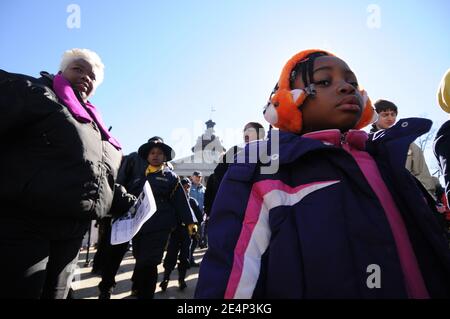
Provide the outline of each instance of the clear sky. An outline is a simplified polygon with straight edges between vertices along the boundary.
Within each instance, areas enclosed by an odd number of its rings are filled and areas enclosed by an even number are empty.
[[[247,121],[257,121],[268,127],[262,116],[262,110],[285,62],[294,54],[303,49],[315,47],[330,50],[345,60],[355,72],[359,81],[367,90],[373,101],[384,98],[394,101],[399,107],[399,117],[423,116],[433,120],[436,129],[448,118],[436,104],[436,90],[441,77],[450,66],[450,0],[410,1],[356,1],[220,0],[147,1],[65,0],[0,0],[0,68],[12,72],[36,75],[42,70],[56,73],[63,51],[76,47],[92,49],[100,55],[105,65],[105,80],[91,100],[100,110],[107,125],[113,127],[112,132],[123,144],[125,154],[134,151],[149,138],[155,135],[162,136],[176,151],[178,157],[190,155],[190,149],[204,129],[204,124],[211,116],[217,124],[215,130],[227,148],[242,141],[241,131]],[[426,157],[432,170],[436,165],[429,150]]]

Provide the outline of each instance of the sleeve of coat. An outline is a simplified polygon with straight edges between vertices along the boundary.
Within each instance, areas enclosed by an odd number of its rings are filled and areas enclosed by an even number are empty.
[[[135,196],[131,194],[126,191],[125,187],[119,184],[115,184],[114,195],[112,205],[109,214],[114,218],[120,217],[126,213],[134,204],[138,200]]]
[[[121,164],[118,172],[116,181],[117,183],[125,186],[126,187],[130,181],[129,181],[132,176],[133,167],[134,163],[134,159],[132,156],[128,155],[122,158]]]
[[[13,136],[17,135],[17,130],[25,127],[33,121],[32,116],[28,111],[34,102],[32,101],[38,101],[38,99],[33,99],[33,92],[35,93],[27,80],[16,75],[0,70],[0,136]]]
[[[190,198],[189,201],[191,207],[193,211],[198,223],[200,224],[201,223],[203,219],[203,215],[199,207],[198,203],[194,198]]]
[[[206,299],[224,299],[235,257],[235,249],[243,226],[242,225],[251,192],[252,186],[250,182],[253,171],[249,164],[237,164],[230,167],[224,177],[215,199],[213,207],[210,216],[208,227],[208,249],[202,261],[200,269],[198,281],[195,294],[195,298]]]
[[[204,198],[204,211],[207,216],[209,216],[211,211],[214,200],[216,194],[215,187],[215,174],[213,174],[209,176],[206,187]]]
[[[136,195],[129,193],[127,188],[130,186],[131,181],[134,177],[133,176],[133,169],[136,164],[136,159],[135,152],[131,154],[123,157],[121,163],[117,176],[115,185],[115,189],[112,207],[109,214],[116,218],[126,213],[137,200]]]
[[[191,208],[189,204],[188,199],[179,181],[178,180],[171,199],[175,209],[177,215],[179,220],[186,225],[188,225],[197,222],[194,213]]]

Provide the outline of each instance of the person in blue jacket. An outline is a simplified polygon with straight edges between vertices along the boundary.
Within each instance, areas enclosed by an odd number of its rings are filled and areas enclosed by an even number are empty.
[[[197,221],[189,205],[187,198],[181,185],[178,176],[165,164],[174,157],[174,152],[172,148],[164,143],[162,139],[158,137],[154,137],[144,144],[138,150],[138,155],[147,160],[148,166],[145,172],[145,178],[138,180],[143,182],[148,181],[152,190],[155,199],[157,210],[144,224],[132,241],[133,247],[133,252],[136,262],[133,277],[133,281],[137,294],[138,299],[153,299],[156,287],[158,272],[157,267],[161,262],[165,248],[169,239],[170,234],[176,227],[180,223],[187,225],[189,230],[193,230],[194,223]],[[144,188],[142,183],[140,189]]]
[[[201,212],[202,216],[198,223],[200,228],[203,220],[204,209],[204,205],[205,187],[202,183],[202,179],[203,177],[201,171],[194,171],[191,177],[192,183],[191,189],[189,195],[191,198],[195,199]],[[196,263],[194,257],[194,252],[197,247],[199,242],[199,237],[197,233],[196,235],[191,237],[190,254],[190,267],[199,267],[199,264]]]
[[[355,75],[344,61],[330,53],[318,50],[307,50],[294,55],[287,63],[265,109],[265,119],[280,130],[271,130],[268,140],[249,144],[238,156],[225,175],[211,213],[209,229],[209,247],[203,259],[196,289],[197,298],[450,298],[450,254],[443,235],[432,214],[432,198],[404,167],[409,144],[431,128],[431,120],[413,118],[401,120],[391,128],[373,135],[369,141],[367,133],[359,129],[374,122],[374,111],[365,91],[361,90]]]

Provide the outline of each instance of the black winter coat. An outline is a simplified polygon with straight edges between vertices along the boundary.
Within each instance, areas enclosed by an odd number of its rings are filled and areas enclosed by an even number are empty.
[[[0,214],[5,217],[9,214],[25,215],[34,220],[44,219],[55,220],[59,219],[82,220],[105,216],[111,209],[115,190],[115,181],[122,156],[122,152],[105,140],[95,122],[87,123],[79,123],[60,101],[52,89],[52,76],[46,73],[41,73],[41,79],[23,75],[10,73],[0,70],[0,145],[2,152],[0,159],[0,201],[3,207]]]

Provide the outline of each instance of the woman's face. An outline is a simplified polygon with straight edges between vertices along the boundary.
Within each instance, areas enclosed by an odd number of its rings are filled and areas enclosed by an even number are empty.
[[[311,82],[315,84],[316,95],[308,97],[305,102],[300,108],[303,116],[303,125],[302,134],[315,131],[329,129],[338,129],[344,132],[354,127],[361,117],[363,104],[363,99],[358,89],[358,85],[356,77],[345,62],[336,57],[330,56],[322,56],[315,59],[313,77]],[[295,81],[294,88],[304,89],[305,87],[301,75]]]
[[[70,63],[67,67],[62,73],[63,77],[71,84],[72,88],[78,92],[85,103],[91,94],[93,90],[96,79],[91,66],[87,61],[80,59]]]
[[[166,158],[162,149],[158,147],[153,147],[149,152],[147,159],[150,165],[155,166],[159,166],[163,164],[165,162]]]

